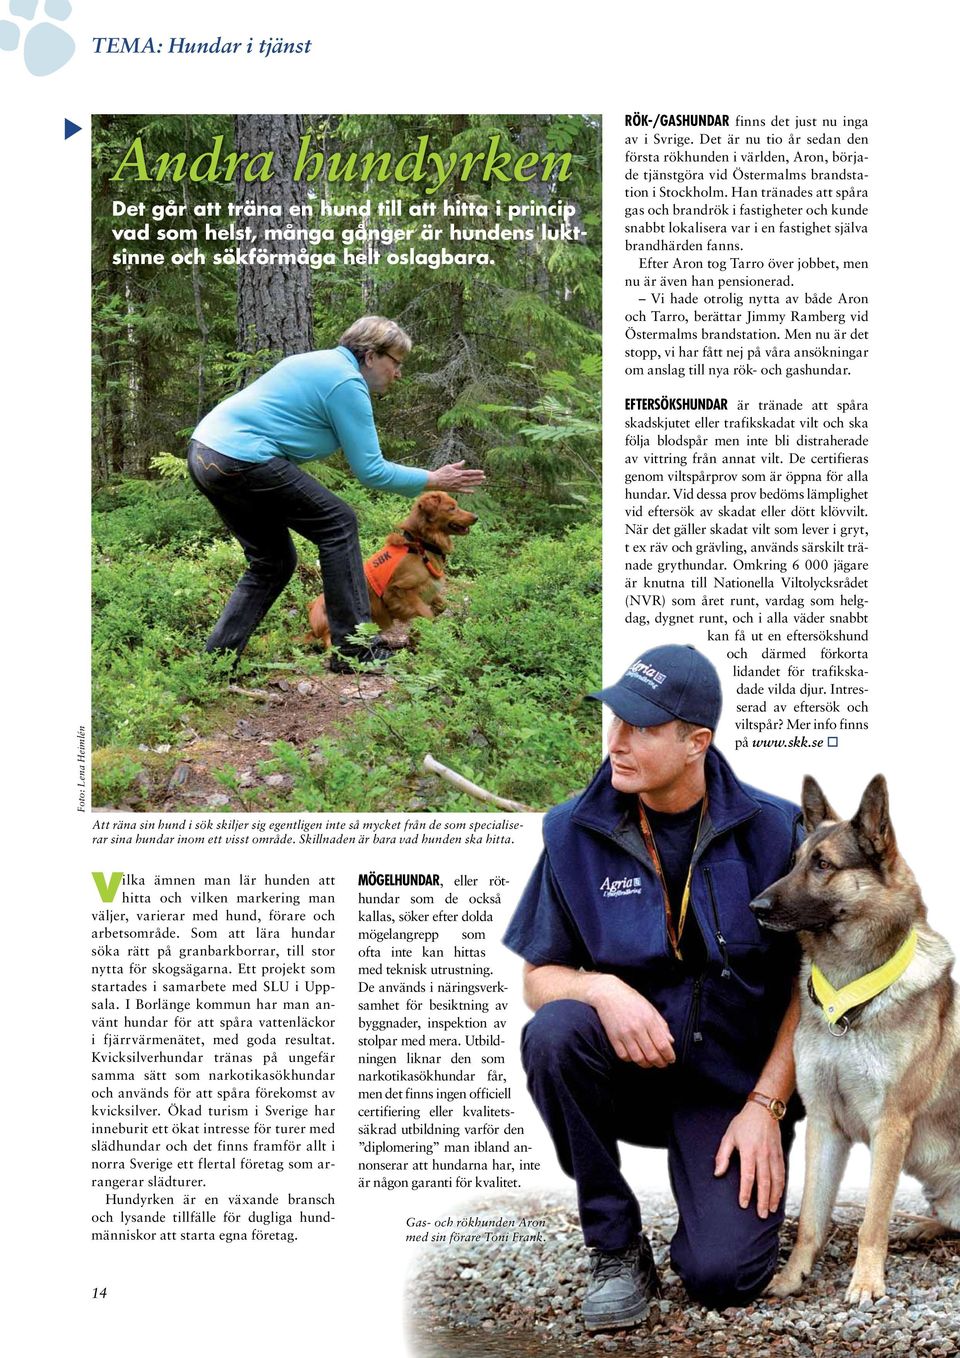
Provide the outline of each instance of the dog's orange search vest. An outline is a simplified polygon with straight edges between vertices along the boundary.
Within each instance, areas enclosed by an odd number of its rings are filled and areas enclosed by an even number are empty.
[[[408,554],[412,552],[420,555],[429,573],[438,579],[443,579],[443,571],[433,564],[423,549],[416,543],[388,544],[364,562],[365,576],[371,588],[378,597],[382,598],[401,560]]]

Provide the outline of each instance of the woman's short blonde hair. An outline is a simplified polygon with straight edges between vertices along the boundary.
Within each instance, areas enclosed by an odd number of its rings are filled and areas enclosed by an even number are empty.
[[[412,348],[412,341],[408,334],[394,321],[384,317],[372,315],[359,318],[340,336],[339,345],[348,348],[360,362],[367,352],[383,353],[389,351],[394,355],[406,356]]]

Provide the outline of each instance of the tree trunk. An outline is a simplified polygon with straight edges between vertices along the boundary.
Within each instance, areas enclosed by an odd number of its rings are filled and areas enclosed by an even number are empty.
[[[539,294],[547,297],[551,291],[551,279],[546,263],[546,250],[544,245],[534,241],[525,243],[523,247],[531,269],[528,287]],[[543,152],[544,119],[528,117],[522,120],[517,141],[523,151]],[[548,205],[554,196],[555,188],[551,183],[534,178],[524,188],[540,206]]]
[[[206,409],[206,364],[209,339],[209,328],[207,324],[204,307],[202,275],[198,264],[194,256],[191,266],[191,279],[195,318],[199,339],[199,345],[197,361],[197,388],[196,419],[198,423]],[[193,206],[186,177],[182,182],[182,202],[186,220],[193,220]],[[188,141],[191,129],[191,121],[189,117],[184,118],[184,141]]]
[[[242,264],[238,266],[237,287],[238,349],[249,354],[266,348],[283,357],[312,349],[312,273],[309,264],[273,265]],[[252,236],[240,244],[242,254],[259,245],[265,226],[277,227],[309,219],[289,217],[290,206],[307,204],[307,184],[292,181],[303,128],[302,116],[238,115],[235,120],[235,145],[237,152],[248,152],[253,158],[258,152],[273,151],[272,177],[267,181],[237,179],[237,206],[279,205],[282,215],[238,216],[238,225],[250,227]],[[299,253],[299,247],[262,241],[264,250]]]

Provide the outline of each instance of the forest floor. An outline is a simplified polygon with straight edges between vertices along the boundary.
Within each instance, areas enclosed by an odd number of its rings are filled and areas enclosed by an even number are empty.
[[[378,701],[393,688],[394,680],[383,674],[341,675],[317,670],[315,661],[305,659],[304,666],[266,672],[266,676],[232,685],[223,702],[197,717],[195,727],[185,727],[178,742],[136,747],[128,751],[142,769],[120,799],[99,808],[147,811],[194,811],[212,808],[247,811],[270,810],[274,799],[293,784],[290,774],[268,770],[275,742],[284,742],[304,752],[318,740],[350,722],[357,711]],[[323,761],[322,753],[309,754],[311,761]]]
[[[467,540],[437,625],[413,625],[406,648],[389,667],[394,685],[330,675],[323,649],[304,640],[305,614],[320,585],[314,569],[302,568],[250,642],[231,684],[229,657],[205,655],[202,639],[215,623],[217,607],[235,579],[239,552],[232,542],[203,536],[215,526],[194,521],[192,498],[141,482],[127,505],[98,511],[91,706],[91,806],[100,809],[180,813],[225,808],[232,812],[453,811],[476,808],[465,791],[422,770],[428,752],[480,786],[527,806],[550,806],[584,784],[595,766],[600,711],[581,696],[600,684],[600,525],[590,516],[562,533],[521,535],[499,528]]]

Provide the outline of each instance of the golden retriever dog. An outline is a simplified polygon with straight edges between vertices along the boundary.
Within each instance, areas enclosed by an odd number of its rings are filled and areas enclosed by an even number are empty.
[[[452,537],[466,535],[479,516],[462,509],[450,494],[433,490],[420,495],[408,515],[387,538],[382,548],[364,562],[372,621],[383,631],[398,623],[406,623],[417,617],[434,619],[442,608],[446,558],[452,550]],[[310,638],[318,640],[328,648],[331,641],[324,598],[321,594],[309,605]]]

